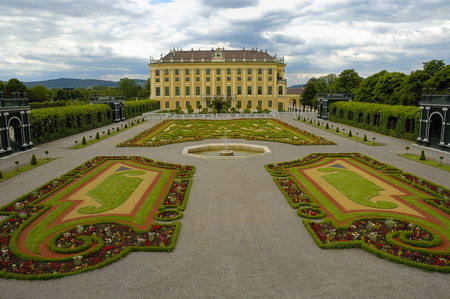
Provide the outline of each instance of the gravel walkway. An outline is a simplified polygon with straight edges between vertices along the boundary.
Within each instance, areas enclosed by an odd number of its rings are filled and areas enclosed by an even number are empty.
[[[449,274],[432,273],[390,262],[359,249],[335,250],[323,250],[318,247],[302,224],[302,220],[290,206],[264,168],[264,164],[299,159],[313,152],[359,152],[450,188],[450,173],[400,157],[407,145],[412,153],[419,154],[422,149],[409,142],[353,128],[353,135],[358,132],[386,145],[379,147],[371,147],[294,120],[282,120],[336,142],[337,146],[298,146],[269,142],[247,142],[269,146],[273,155],[245,160],[205,160],[181,156],[184,146],[200,143],[183,143],[154,148],[115,148],[116,144],[157,123],[154,119],[83,149],[73,150],[74,141],[114,126],[94,130],[38,146],[33,150],[0,160],[0,168],[4,173],[15,168],[14,161],[19,160],[21,165],[28,164],[33,153],[39,158],[45,158],[44,150],[48,150],[56,160],[0,183],[0,206],[61,175],[96,155],[140,155],[160,161],[196,165],[196,171],[176,248],[172,253],[132,253],[123,259],[104,268],[64,278],[47,281],[24,281],[0,279],[0,298],[104,298],[110,296],[116,298],[448,298],[450,293]],[[450,154],[425,149],[427,158],[437,160],[443,154],[446,165],[450,160]],[[333,124],[343,128],[350,128],[339,124]]]

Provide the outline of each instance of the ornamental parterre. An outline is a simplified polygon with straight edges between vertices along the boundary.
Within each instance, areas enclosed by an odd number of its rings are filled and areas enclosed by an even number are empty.
[[[319,247],[327,249],[336,248],[350,248],[359,247],[380,257],[399,263],[431,271],[450,272],[450,253],[447,251],[450,237],[450,230],[447,226],[450,222],[449,190],[412,174],[402,172],[401,170],[358,153],[321,154],[317,153],[294,161],[269,164],[265,166],[292,207],[297,210],[297,214],[304,218],[303,223]],[[359,182],[366,184],[362,190],[354,192],[358,187],[347,183],[350,178],[358,178]],[[289,177],[279,177],[280,174],[288,173]],[[299,201],[303,196],[308,199]],[[325,220],[309,220],[323,218]]]
[[[10,204],[0,208],[0,214],[10,216],[0,223],[0,277],[20,279],[50,279],[84,272],[112,263],[132,251],[172,251],[175,246],[181,222],[172,220],[179,219],[184,215],[179,211],[184,209],[196,167],[160,162],[141,157],[115,156],[102,156],[93,158],[64,175],[25,195]],[[149,184],[144,192],[135,190],[123,196],[125,202],[110,207],[100,214],[94,212],[86,213],[75,201],[61,209],[62,202],[71,201],[73,196],[84,195],[81,191],[89,182],[92,186],[90,192],[98,188],[108,188],[108,178],[115,184],[114,178],[122,173],[137,180],[137,186],[141,183]],[[39,244],[27,241],[27,234],[32,234]],[[51,218],[51,213],[61,213],[55,218]],[[168,223],[163,224],[155,222],[159,219]],[[182,178],[179,174],[184,174],[190,178]],[[131,205],[131,209],[122,207]],[[33,234],[36,230],[42,233]],[[44,229],[38,225],[45,225]],[[121,212],[119,217],[116,212]],[[46,244],[44,248],[40,244]]]

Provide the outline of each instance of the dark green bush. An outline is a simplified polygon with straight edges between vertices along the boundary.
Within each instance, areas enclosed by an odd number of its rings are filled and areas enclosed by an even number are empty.
[[[421,152],[421,156],[420,154],[419,160],[423,160],[421,161],[426,160],[425,154],[423,149]]]
[[[35,155],[33,154],[31,158],[31,163],[29,164],[33,165],[37,165],[38,163],[37,164],[37,159]]]

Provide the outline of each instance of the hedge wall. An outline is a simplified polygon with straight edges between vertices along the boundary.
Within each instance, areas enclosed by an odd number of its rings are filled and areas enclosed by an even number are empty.
[[[155,100],[141,100],[137,101],[125,101],[125,114],[126,118],[130,118],[136,116],[142,115],[143,113],[159,109],[160,107],[160,102]]]
[[[420,119],[420,109],[417,107],[397,105],[391,105],[356,102],[347,102],[341,101],[331,104],[329,117],[330,121],[336,122],[375,132],[394,137],[401,138],[406,140],[415,141],[419,135]]]
[[[72,106],[53,108],[34,109],[30,110],[30,117],[32,141],[35,145],[55,140],[82,132],[88,130],[104,126],[112,123],[112,110],[108,105],[102,104],[97,104],[95,105],[86,105]]]
[[[37,102],[29,103],[31,109],[37,109],[55,107],[62,107],[67,106],[67,102],[65,101],[56,101],[52,102]]]

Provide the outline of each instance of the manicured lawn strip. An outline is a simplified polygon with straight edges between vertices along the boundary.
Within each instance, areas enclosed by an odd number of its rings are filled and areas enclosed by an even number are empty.
[[[431,197],[424,195],[411,186],[402,184],[401,187],[416,195],[411,197],[407,196],[401,196],[402,199],[415,206],[434,217],[440,220],[446,227],[446,229],[433,223],[412,216],[404,215],[400,215],[396,213],[390,213],[388,210],[384,211],[379,211],[357,212],[346,214],[342,213],[334,204],[329,201],[327,197],[318,190],[310,181],[305,178],[297,171],[293,170],[292,172],[299,181],[312,196],[317,200],[341,223],[342,223],[356,217],[371,216],[382,213],[383,216],[397,218],[401,217],[401,218],[411,222],[419,223],[440,232],[450,240],[450,220],[444,217],[427,205],[422,203],[419,199],[431,199]],[[354,164],[391,183],[398,184],[398,182],[394,178],[376,171],[365,165],[357,164],[348,157],[347,161]],[[332,158],[325,158],[314,165],[321,165],[327,163]],[[299,168],[308,168],[311,166],[301,166]]]
[[[450,172],[450,166],[442,164],[443,165],[439,165],[440,163],[428,159],[426,160],[419,160],[420,156],[419,156],[412,154],[400,154],[398,155],[420,163],[435,167],[435,168],[442,169],[446,171]]]
[[[57,205],[57,208],[34,227],[30,232],[26,241],[26,245],[29,250],[36,254],[39,254],[39,245],[49,236],[67,227],[71,227],[86,223],[87,221],[94,222],[102,221],[106,217],[111,217],[102,215],[93,217],[88,219],[81,219],[72,221],[68,223],[63,223],[49,228],[48,226],[64,211],[76,202],[60,201],[59,200],[71,192],[109,166],[118,160],[108,160],[93,171],[80,179],[71,186],[67,188],[63,191],[57,194],[44,204],[44,206],[50,206]],[[130,222],[142,225],[145,221],[159,195],[166,183],[171,171],[161,169],[164,173],[160,180],[159,180],[143,205],[139,210],[135,217],[123,216],[115,216],[114,219],[119,221]],[[134,163],[128,163],[130,164],[141,167],[145,165]],[[123,163],[127,164],[128,161],[124,160]]]
[[[41,159],[37,160],[37,165],[34,165],[28,164],[24,166],[19,167],[18,170],[14,170],[4,173],[3,174],[3,179],[0,179],[0,182],[4,181],[15,176],[23,173],[27,171],[47,163],[52,161],[56,159],[57,158],[43,158],[45,159]]]
[[[120,133],[133,127],[143,123],[146,121],[144,120],[143,120],[138,123],[136,121],[133,126],[131,125],[127,125],[127,128],[121,126],[119,131],[117,131],[117,126],[114,130],[110,130],[110,135],[108,135],[106,131],[104,134],[100,134],[98,131],[100,139],[96,139],[95,136],[94,136],[88,140],[86,137],[86,145],[82,145],[82,137],[81,139],[76,146],[71,147],[71,149],[81,149],[85,147],[103,140]],[[120,123],[118,123],[119,127]]]
[[[301,122],[327,131],[333,133],[359,142],[370,146],[379,146],[383,145],[374,141],[370,141],[368,137],[368,141],[364,141],[363,136],[360,138],[357,136],[348,137],[348,133],[340,132],[336,132],[336,129],[332,128],[326,129],[326,127],[321,125],[321,126],[316,125],[318,124],[310,124],[309,121],[304,120],[300,120],[296,119]],[[356,135],[356,132],[355,132],[351,134],[354,135]],[[356,130],[357,130],[357,128],[353,128]]]

